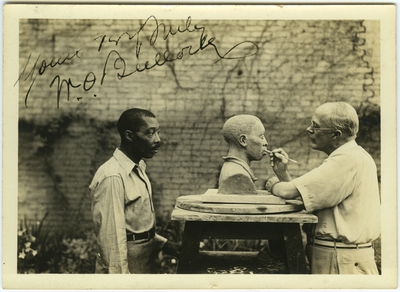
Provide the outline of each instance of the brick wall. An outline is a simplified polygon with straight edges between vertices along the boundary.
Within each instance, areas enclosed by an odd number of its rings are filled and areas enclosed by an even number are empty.
[[[157,20],[174,30],[179,26],[183,31],[189,22],[187,31],[168,36],[165,41],[161,25],[157,41],[149,46],[149,39],[156,27],[154,19],[149,19],[139,32],[141,43],[139,60],[134,56],[137,49],[137,37],[132,37],[146,20],[71,20],[27,19],[20,21],[20,46],[19,113],[20,117],[19,148],[19,216],[40,217],[48,210],[54,222],[91,223],[90,200],[87,188],[96,168],[108,158],[120,143],[115,124],[122,111],[132,107],[146,108],[155,113],[162,128],[163,149],[148,162],[148,173],[153,184],[156,207],[161,221],[167,222],[177,196],[199,194],[216,187],[223,156],[227,153],[227,145],[221,135],[222,124],[232,115],[245,113],[259,116],[266,128],[266,136],[271,148],[282,147],[300,163],[289,166],[294,177],[318,165],[326,155],[311,150],[305,131],[314,109],[324,102],[342,100],[350,103],[361,112],[365,107],[380,110],[379,21],[300,21],[250,20],[230,21],[208,20]],[[378,120],[364,128],[360,142],[373,154],[379,169],[380,163],[380,136]],[[117,73],[124,75],[134,70],[138,62],[142,69],[147,59],[152,65],[157,52],[162,56],[166,50],[176,58],[181,49],[190,45],[192,49],[185,49],[181,59],[118,79]],[[251,165],[259,179],[259,187],[273,173],[265,159]],[[237,58],[255,53],[255,47],[248,43],[244,43],[225,56],[233,59],[218,60],[216,48],[221,55],[244,40],[254,42],[258,48],[257,54],[246,58]],[[204,27],[205,41],[200,45],[201,31],[195,27]],[[57,77],[64,81],[58,96]],[[204,47],[212,37],[214,46]],[[106,40],[98,51],[101,37]]]

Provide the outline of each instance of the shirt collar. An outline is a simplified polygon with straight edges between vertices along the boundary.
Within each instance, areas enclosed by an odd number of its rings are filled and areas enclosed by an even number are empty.
[[[227,156],[222,158],[226,161],[224,162],[232,162],[237,164],[241,166],[248,172],[254,182],[255,181],[259,179],[257,178],[256,178],[253,172],[250,168],[248,164],[243,160],[233,156]]]
[[[137,164],[130,159],[130,158],[126,156],[126,154],[122,152],[119,148],[116,148],[113,154],[113,155],[120,165],[126,172],[126,173],[130,173],[134,168],[136,166],[140,168],[144,171],[146,167],[146,165],[144,161],[142,160],[139,161],[139,164]]]
[[[346,152],[350,149],[354,147],[358,146],[358,145],[354,139],[342,145],[338,148],[333,151],[329,156],[331,156],[345,152]]]

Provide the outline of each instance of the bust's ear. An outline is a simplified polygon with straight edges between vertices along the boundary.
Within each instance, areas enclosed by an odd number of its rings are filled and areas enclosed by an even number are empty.
[[[238,140],[240,145],[244,146],[243,147],[247,146],[247,144],[246,139],[247,139],[246,135],[242,134],[242,136],[241,134]]]

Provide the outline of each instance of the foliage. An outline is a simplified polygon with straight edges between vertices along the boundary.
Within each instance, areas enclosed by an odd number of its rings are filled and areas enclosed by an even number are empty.
[[[380,129],[381,121],[380,106],[367,101],[361,103],[359,110],[358,108],[359,122],[359,131],[357,141],[362,143],[381,139],[380,138]]]
[[[176,274],[177,267],[178,261],[176,258],[169,255],[163,254],[165,253],[160,252],[157,257],[155,265],[156,267],[156,273],[161,274]]]
[[[72,114],[64,114],[59,117],[54,118],[48,121],[44,124],[39,124],[31,121],[27,121],[22,119],[19,120],[19,131],[26,132],[32,132],[34,137],[35,143],[33,143],[35,150],[38,154],[47,155],[53,153],[53,146],[55,142],[68,133],[68,127],[74,118],[77,118]]]
[[[202,250],[215,251],[260,251],[266,244],[266,240],[236,240],[238,239],[233,240],[229,240],[213,239],[215,240],[206,239],[201,242],[200,247]]]
[[[82,274],[93,273],[95,268],[96,254],[96,240],[95,236],[93,232],[86,232],[85,236],[81,238],[64,237],[62,240],[62,255],[61,260],[59,264],[59,273],[68,273],[73,274],[78,273]]]
[[[158,217],[156,221],[160,223],[156,230],[158,234],[168,239],[169,241],[180,244],[182,239],[182,229],[181,222],[177,221],[169,221],[166,218]],[[178,259],[170,255],[160,252],[156,260],[156,272],[159,274],[176,274]]]
[[[56,233],[44,230],[43,226],[48,213],[39,221],[37,220],[30,221],[25,218],[20,224],[18,235],[18,261],[17,263],[18,273],[93,273],[96,255],[95,246],[95,238],[93,232],[87,232],[83,235],[71,230],[70,234],[66,233]]]
[[[61,233],[51,232],[44,228],[44,224],[48,213],[40,220],[29,220],[26,218],[20,222],[18,233],[18,273],[22,274],[41,273],[87,274],[95,272],[96,250],[96,238],[92,230],[81,230],[75,226],[73,229]],[[156,260],[156,273],[163,274],[172,274],[176,273],[178,259],[160,252]],[[180,238],[180,232],[179,225],[174,224],[170,225],[169,224],[159,231],[169,239],[175,242],[177,237]]]
[[[44,217],[39,221],[38,220],[30,221],[26,218],[21,222],[18,232],[18,256],[17,267],[18,273],[48,273],[55,269],[60,256],[58,252],[60,248],[60,244],[56,237],[50,235],[50,233],[43,231],[43,224],[48,214],[47,212]]]
[[[18,273],[35,273],[35,262],[34,260],[38,252],[37,248],[36,237],[31,234],[33,233],[25,229],[18,230],[18,259],[17,263],[18,269]]]

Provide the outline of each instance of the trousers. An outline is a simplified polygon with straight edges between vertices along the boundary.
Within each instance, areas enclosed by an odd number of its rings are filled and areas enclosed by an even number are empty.
[[[377,275],[379,274],[374,257],[374,250],[372,247],[355,249],[335,248],[319,246],[308,243],[306,247],[306,254],[310,264],[311,274],[354,274]]]
[[[155,272],[156,247],[156,243],[153,237],[148,241],[131,241],[127,242],[128,254],[128,267],[131,274],[151,274]]]
[[[127,251],[128,269],[131,274],[150,274],[155,273],[155,263],[156,257],[158,252],[155,239],[153,238],[149,240],[145,239],[146,240],[128,241],[127,244]],[[109,268],[103,265],[101,258],[98,257],[96,263],[96,269],[95,273],[107,274],[111,272],[115,268]],[[117,269],[120,270],[120,268]]]

